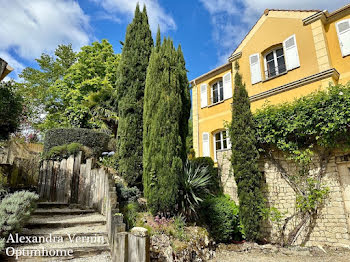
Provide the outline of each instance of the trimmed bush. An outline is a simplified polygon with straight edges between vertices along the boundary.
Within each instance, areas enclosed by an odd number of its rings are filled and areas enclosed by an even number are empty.
[[[61,160],[59,159],[67,158],[72,155],[76,155],[79,151],[83,151],[85,159],[86,158],[90,157],[94,154],[93,153],[91,149],[78,143],[73,143],[69,144],[53,147],[47,152],[43,153],[43,159],[56,159]]]
[[[91,148],[96,155],[104,151],[108,150],[108,145],[110,138],[107,134],[88,129],[78,128],[70,128],[66,129],[62,128],[52,129],[47,131],[45,135],[44,148],[44,152],[49,152],[50,149],[56,146],[60,146],[74,143],[78,143],[84,146]]]
[[[1,244],[1,239],[5,238],[11,233],[19,232],[25,223],[29,218],[36,205],[36,201],[38,200],[39,196],[32,192],[24,191],[21,191],[8,195],[1,201],[0,206],[0,242]]]
[[[214,167],[214,161],[209,157],[199,157],[191,160],[191,164],[192,163],[194,168],[196,168],[200,166],[202,167],[206,167],[211,177],[210,182],[210,186],[209,184],[208,189],[210,193],[218,195],[218,194],[222,194],[222,189],[218,168]]]
[[[125,186],[121,183],[117,183],[116,185],[116,189],[118,198],[118,200],[122,206],[128,203],[136,202],[141,195],[141,193],[139,189],[136,186],[134,187],[129,188]]]
[[[235,202],[231,200],[228,196],[224,195],[218,196],[210,196],[202,202],[201,208],[202,212],[201,214],[204,221],[208,227],[208,230],[211,236],[218,242],[222,242],[226,243],[233,240],[237,240],[241,239],[241,235],[239,225],[239,216],[238,218],[239,209]]]

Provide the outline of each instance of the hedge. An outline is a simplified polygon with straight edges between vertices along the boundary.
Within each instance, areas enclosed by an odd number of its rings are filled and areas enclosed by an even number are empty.
[[[90,148],[94,151],[94,153],[98,154],[104,151],[108,150],[108,143],[110,139],[109,135],[89,129],[77,128],[70,128],[66,129],[62,128],[52,129],[47,131],[45,135],[44,146],[44,152],[48,152],[51,148],[56,146],[60,146],[73,143],[78,143]]]
[[[202,202],[201,207],[201,216],[208,228],[210,235],[218,242],[222,242],[226,243],[235,240],[240,240],[242,236],[240,232],[239,219],[239,209],[235,202],[231,200],[228,196],[224,195],[218,196],[209,196]]]

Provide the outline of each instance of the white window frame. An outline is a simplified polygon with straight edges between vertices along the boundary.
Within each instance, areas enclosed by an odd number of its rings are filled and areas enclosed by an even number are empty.
[[[265,79],[269,79],[275,77],[276,77],[281,74],[287,72],[287,69],[286,60],[283,47],[281,46],[269,51],[266,55],[264,55]],[[272,53],[273,53],[274,60],[276,72],[276,75],[269,77],[268,74],[267,57],[267,56]],[[281,56],[277,57],[277,53],[276,51],[280,49],[282,49],[283,53],[284,60],[285,64],[285,71],[281,72],[281,73],[279,72],[278,63],[278,58]]]
[[[213,135],[214,154],[214,161],[217,162],[217,157],[216,140],[216,136],[219,132],[220,134],[221,149],[218,150],[227,150],[231,148],[231,143],[228,131],[229,130],[222,130],[215,132]],[[226,133],[226,142],[227,148],[224,148],[224,144],[223,133],[225,131]]]
[[[214,104],[219,103],[225,100],[224,85],[224,80],[221,76],[221,78],[214,82],[211,86],[211,104]],[[214,102],[214,96],[213,98],[214,89],[214,85],[219,83],[220,82],[222,83],[221,87],[223,88],[218,87],[220,86],[218,85],[217,84],[218,88],[218,101],[216,102]],[[220,98],[221,96],[220,89],[222,89],[222,95],[223,99],[221,101]]]

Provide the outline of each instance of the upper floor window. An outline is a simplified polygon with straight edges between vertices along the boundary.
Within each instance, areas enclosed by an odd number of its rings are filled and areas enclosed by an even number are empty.
[[[283,41],[283,45],[282,46],[271,51],[264,56],[264,61],[265,69],[264,67],[265,75],[265,80],[281,74],[285,72],[299,67],[300,65],[299,57],[296,39],[295,34]],[[261,53],[256,53],[258,54],[253,54],[249,57],[251,77],[251,83],[254,84],[261,82],[263,80],[262,76],[260,59]]]
[[[264,62],[265,62],[265,75],[266,79],[269,78],[276,76],[285,72],[286,72],[286,66],[285,61],[283,48],[281,47],[279,48],[274,50],[266,54]]]
[[[219,78],[210,86],[210,90],[208,90],[208,85],[204,83],[200,85],[200,92],[201,108],[207,107],[208,105],[208,94],[210,94],[210,98],[211,104],[214,104],[232,97],[232,85],[231,72],[229,72],[224,75],[224,76]]]
[[[224,81],[220,80],[218,81],[212,85],[212,103],[216,103],[221,101],[224,100],[224,93],[223,82]]]
[[[342,54],[343,57],[349,55],[350,55],[350,19],[346,19],[339,22],[336,25],[337,32],[340,45]]]

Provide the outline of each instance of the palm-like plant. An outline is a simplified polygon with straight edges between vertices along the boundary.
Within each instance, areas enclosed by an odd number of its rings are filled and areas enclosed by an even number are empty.
[[[196,212],[199,205],[203,200],[202,195],[209,193],[208,187],[211,183],[211,176],[209,172],[207,167],[201,166],[195,167],[191,162],[187,160],[184,169],[183,175],[180,179],[180,212],[189,219],[193,218],[197,216]]]

